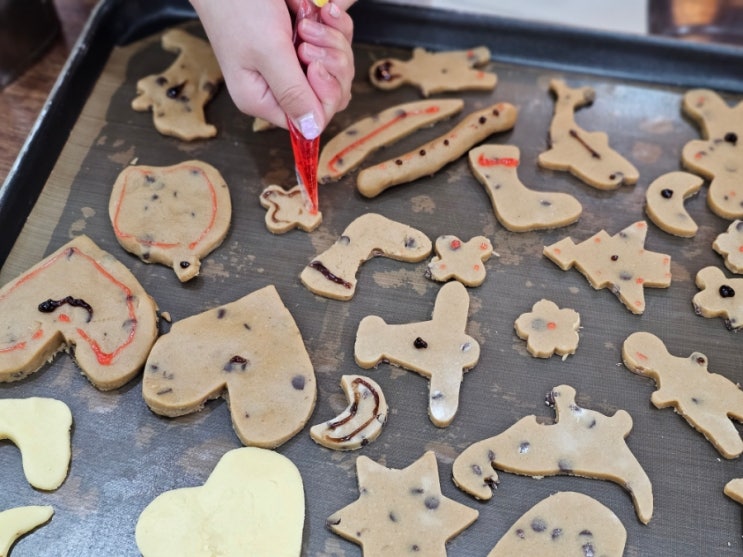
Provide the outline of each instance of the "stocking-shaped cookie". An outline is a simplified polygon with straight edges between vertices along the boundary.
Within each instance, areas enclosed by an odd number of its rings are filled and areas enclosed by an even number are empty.
[[[691,300],[696,313],[707,318],[721,317],[724,321],[726,327],[731,330],[736,330],[743,327],[743,278],[727,278],[723,271],[711,265],[698,271],[695,281],[700,290]]]

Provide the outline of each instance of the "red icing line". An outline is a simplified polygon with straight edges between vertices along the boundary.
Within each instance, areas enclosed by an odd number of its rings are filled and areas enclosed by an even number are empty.
[[[519,159],[508,157],[498,157],[492,158],[486,157],[484,153],[481,153],[478,158],[477,162],[479,166],[487,167],[496,166],[503,166],[507,167],[512,168],[518,167],[519,163]]]

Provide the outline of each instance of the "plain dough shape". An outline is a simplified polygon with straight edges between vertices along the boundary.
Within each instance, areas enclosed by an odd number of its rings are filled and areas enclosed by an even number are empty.
[[[451,235],[439,236],[434,244],[436,254],[429,263],[426,270],[426,277],[439,282],[444,282],[455,279],[470,287],[480,286],[486,278],[486,270],[484,262],[488,260],[493,253],[493,246],[490,240],[483,236],[476,236],[463,243],[457,236]]]
[[[117,239],[122,247],[146,263],[158,263],[172,267],[181,283],[198,276],[202,259],[222,243],[229,229],[232,209],[229,189],[219,171],[207,163],[195,159],[167,167],[141,166],[128,166],[119,174],[111,192],[109,204],[109,216]]]
[[[303,188],[299,185],[287,190],[277,185],[269,185],[260,195],[260,204],[266,209],[265,222],[267,229],[274,234],[283,234],[295,228],[308,232],[315,230],[322,223],[322,214],[319,210],[313,214],[307,207]]]
[[[522,339],[527,341],[527,349],[532,356],[542,358],[548,358],[556,353],[561,356],[565,357],[576,352],[579,342],[580,316],[575,310],[568,308],[561,309],[553,302],[542,298],[532,306],[532,311],[520,315],[516,320],[514,325],[517,335]]]
[[[731,108],[718,93],[707,89],[692,89],[683,96],[682,111],[699,124],[703,140],[693,140],[685,144],[682,150],[682,162],[685,167],[711,180],[707,197],[707,203],[711,210],[720,217],[728,219],[738,219],[743,217],[743,101]]]
[[[0,290],[0,382],[17,381],[32,374],[53,358],[57,352],[75,346],[75,362],[94,386],[101,390],[111,390],[120,387],[135,377],[140,371],[158,334],[156,305],[131,272],[110,254],[100,249],[86,236],[81,235],[63,246]]]
[[[358,483],[360,495],[357,500],[331,515],[326,522],[331,531],[361,546],[364,557],[397,556],[405,555],[446,556],[445,544],[472,524],[477,519],[479,512],[444,496],[441,491],[435,452],[428,451],[419,459],[404,469],[387,468],[361,455],[356,461]]]
[[[639,178],[639,172],[631,163],[610,147],[607,134],[603,132],[588,132],[576,124],[573,112],[580,107],[593,102],[596,94],[591,87],[570,88],[561,80],[553,79],[550,83],[550,88],[556,96],[554,113],[549,132],[550,148],[538,156],[538,164],[544,168],[570,172],[586,184],[601,190],[614,190],[623,184],[630,185],[635,184]]]
[[[389,407],[381,387],[374,381],[367,377],[359,375],[343,375],[341,379],[341,386],[348,401],[348,406],[335,418],[314,426],[310,430],[310,436],[317,443],[331,449],[338,450],[354,450],[365,446],[376,439],[380,434],[388,418]]]
[[[578,220],[582,212],[582,206],[578,200],[571,195],[559,192],[542,192],[528,189],[518,178],[517,169],[520,163],[520,152],[517,147],[510,145],[485,145],[472,149],[469,153],[470,169],[475,177],[485,188],[490,198],[495,215],[500,223],[509,231],[518,232],[556,228],[572,224]]]
[[[319,179],[321,183],[337,180],[355,168],[374,152],[399,140],[420,129],[452,116],[462,110],[464,103],[461,99],[438,99],[411,102],[393,106],[356,122],[343,130],[326,143],[321,152],[319,160]]]
[[[645,197],[646,201],[645,211],[651,221],[661,229],[670,234],[682,237],[692,237],[697,233],[698,227],[685,208],[684,201],[697,193],[702,187],[704,180],[698,176],[686,172],[677,171],[664,174],[652,182],[646,191]]]
[[[413,49],[412,58],[407,61],[391,58],[387,58],[376,61],[369,69],[370,82],[379,89],[388,90],[395,89],[405,84],[415,85],[424,97],[437,93],[470,90],[493,90],[498,82],[496,74],[484,71],[475,67],[487,64],[491,57],[490,51],[487,47],[481,46],[472,49],[453,51],[429,52],[419,47]]]
[[[725,485],[724,490],[725,495],[726,495],[738,503],[743,504],[743,478],[737,478],[732,480],[731,480]]]
[[[708,266],[702,269],[697,273],[695,282],[700,291],[692,298],[692,304],[696,313],[706,318],[721,317],[729,330],[736,330],[743,327],[743,278],[727,278],[722,270],[712,266]]]
[[[653,515],[653,494],[649,478],[625,442],[632,428],[632,418],[625,410],[619,410],[611,417],[595,411],[582,408],[575,403],[575,389],[567,384],[555,388],[548,394],[547,401],[556,411],[555,423],[550,424],[540,423],[536,415],[526,416],[498,435],[472,444],[455,459],[453,466],[453,480],[458,487],[478,499],[489,500],[498,482],[497,470],[538,478],[548,476],[567,475],[612,481],[631,493],[637,515],[642,523],[647,524]]]
[[[64,402],[50,398],[33,397],[24,399],[0,399],[0,439],[8,439],[16,445],[21,452],[23,471],[28,482],[37,489],[48,491],[55,490],[61,486],[67,476],[71,459],[71,438],[72,416],[70,409]]]
[[[431,321],[388,325],[379,316],[366,316],[360,322],[354,347],[355,362],[362,368],[369,369],[384,361],[422,375],[430,379],[428,415],[436,427],[446,427],[452,422],[458,410],[460,389],[464,373],[474,367],[479,360],[480,350],[479,342],[465,333],[469,306],[469,295],[466,288],[456,280],[443,285],[438,292]]]
[[[301,272],[300,279],[303,285],[317,295],[340,300],[350,300],[355,293],[357,282],[356,275],[361,265],[373,257],[382,256],[403,262],[417,262],[426,258],[431,252],[432,247],[430,239],[421,231],[375,213],[367,213],[358,217],[348,225],[338,240],[328,249],[314,258]]]
[[[137,546],[144,557],[169,557],[177,555],[218,555],[222,557],[262,556],[281,557],[300,557],[305,508],[302,478],[298,469],[289,459],[273,451],[251,447],[230,450],[223,455],[203,486],[182,488],[163,493],[148,504],[139,517],[135,533]]]
[[[712,246],[715,251],[723,256],[725,265],[730,271],[739,274],[743,274],[743,220],[736,220],[730,224],[726,232],[717,236]]]
[[[216,93],[223,78],[218,62],[209,43],[181,29],[171,29],[162,34],[161,44],[165,51],[179,53],[170,67],[160,74],[152,74],[137,81],[137,95],[133,100],[131,106],[135,111],[145,111],[152,110],[155,128],[163,135],[173,136],[188,141],[196,139],[214,137],[217,133],[216,127],[206,123],[204,107]]]
[[[630,371],[653,379],[658,389],[651,395],[651,401],[656,408],[671,407],[706,438],[724,458],[733,459],[743,453],[743,441],[732,420],[743,422],[743,393],[737,385],[722,375],[711,373],[707,370],[708,358],[700,352],[694,352],[687,357],[676,357],[670,354],[660,338],[648,332],[635,332],[624,341],[622,352],[623,362]]]
[[[623,557],[627,534],[619,518],[608,508],[596,500],[584,494],[573,492],[558,492],[536,504],[516,521],[488,555],[488,557],[513,557],[520,556],[557,557],[580,556]]]
[[[299,330],[289,310],[285,307],[274,286],[266,286],[235,301],[184,319],[173,324],[169,332],[157,340],[146,363],[142,386],[145,402],[157,414],[173,417],[201,411],[208,400],[223,397],[228,399],[233,428],[243,444],[271,448],[279,446],[299,432],[308,421],[315,405],[317,387],[314,370]]]
[[[671,257],[665,254],[649,251],[644,247],[647,230],[647,223],[639,220],[612,237],[603,229],[590,238],[576,245],[572,239],[568,237],[543,249],[543,254],[565,271],[573,267],[578,269],[595,289],[609,288],[633,314],[642,314],[645,308],[644,287],[667,288],[671,283]]]
[[[46,523],[51,519],[54,512],[53,506],[26,506],[13,508],[0,512],[0,557],[9,557],[11,548],[17,539]]]

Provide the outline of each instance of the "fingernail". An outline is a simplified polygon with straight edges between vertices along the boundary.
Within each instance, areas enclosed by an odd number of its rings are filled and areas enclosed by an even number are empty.
[[[340,17],[341,13],[341,11],[335,3],[331,2],[330,5],[329,9],[329,13],[332,17],[336,18]]]
[[[296,125],[304,137],[308,140],[312,140],[319,136],[321,132],[316,120],[314,114],[310,112],[297,119]]]

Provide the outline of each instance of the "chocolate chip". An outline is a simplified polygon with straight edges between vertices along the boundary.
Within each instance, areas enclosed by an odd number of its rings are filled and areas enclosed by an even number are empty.
[[[429,496],[431,497],[426,498],[424,502],[426,508],[430,510],[434,510],[438,508],[440,504],[440,502],[438,498],[434,496]]]
[[[224,318],[226,314],[226,310],[223,308],[219,308],[217,311],[217,318],[220,319]]]
[[[424,349],[428,347],[428,346],[427,342],[420,337],[417,337],[414,341],[413,343],[415,348],[418,349]]]
[[[478,121],[481,125],[486,123],[487,119],[485,116],[481,116],[478,120]]]
[[[525,539],[525,531],[522,529],[520,528],[515,531],[516,536],[521,539]]]
[[[584,556],[585,557],[595,557],[595,551],[591,543],[590,542],[583,545],[582,548]]]
[[[560,459],[558,462],[558,467],[560,471],[564,473],[568,473],[572,472],[573,468],[572,463],[569,461],[565,459]]]
[[[388,516],[390,521],[395,522],[397,522],[397,518],[394,512],[390,512]]]
[[[661,196],[666,199],[671,199],[674,193],[673,190],[666,188],[660,191],[661,195]]]
[[[728,285],[721,285],[719,289],[719,293],[722,298],[730,298],[735,296],[735,291],[733,288]]]
[[[158,76],[156,79],[156,84],[160,86],[163,86],[167,84],[168,82],[167,78],[166,78],[163,76]]]
[[[305,386],[306,381],[304,376],[300,375],[297,375],[292,378],[291,383],[293,388],[297,390],[303,390]]]
[[[610,257],[611,261],[617,261],[619,258],[619,256],[615,254],[614,255],[610,255],[612,256]]]
[[[186,269],[190,266],[190,262],[186,261],[181,261],[179,264],[182,269]]]
[[[736,145],[737,141],[738,138],[736,133],[732,132],[727,132],[724,137],[724,141],[733,144],[731,145]]]
[[[531,523],[531,527],[534,532],[540,533],[546,530],[547,529],[547,525],[545,521],[543,519],[539,518],[535,518]]]
[[[475,475],[480,476],[482,475],[482,468],[477,464],[473,464],[471,467],[472,470]]]
[[[528,452],[530,448],[530,443],[527,441],[523,441],[519,446],[519,453],[524,454]]]
[[[698,356],[696,359],[696,363],[699,365],[703,365],[707,362],[706,361],[704,357]]]
[[[421,149],[419,152],[420,157],[421,156],[425,156],[426,154],[426,153],[425,149]]]
[[[552,540],[556,540],[560,538],[561,537],[563,532],[561,528],[556,528],[552,530],[551,537]]]
[[[401,166],[403,163],[404,162],[400,159],[396,159],[395,162],[396,165]]]

